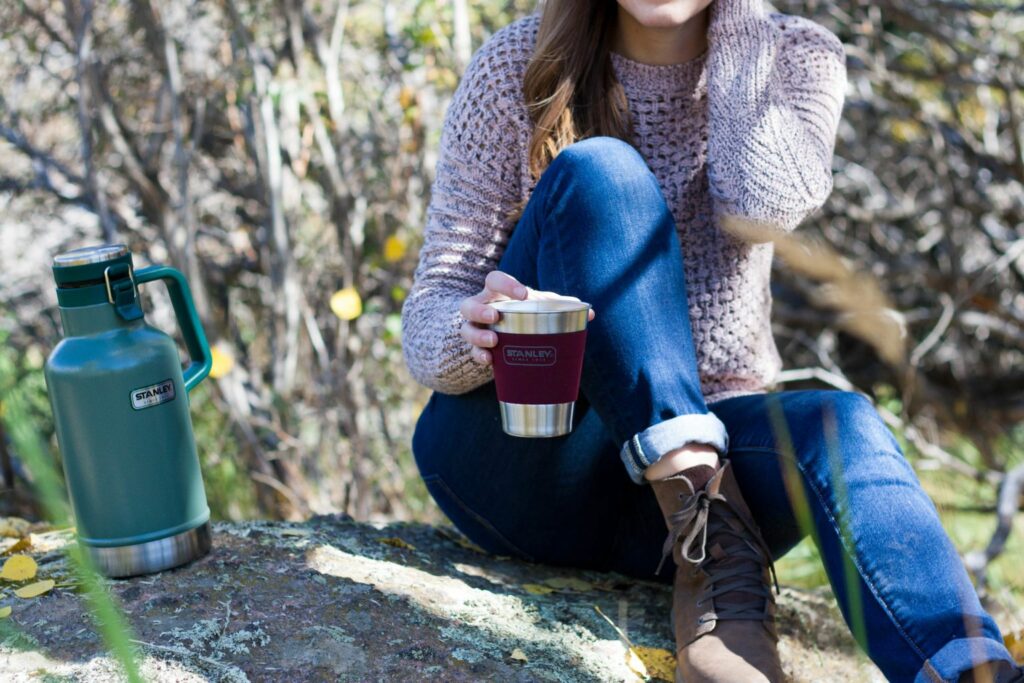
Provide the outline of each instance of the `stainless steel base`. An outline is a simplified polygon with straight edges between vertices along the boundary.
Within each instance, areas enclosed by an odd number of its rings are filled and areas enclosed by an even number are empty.
[[[195,528],[163,539],[133,545],[114,547],[101,547],[85,546],[96,564],[99,571],[108,577],[117,578],[153,573],[176,567],[203,556],[208,553],[212,545],[209,522]]]
[[[574,410],[574,402],[555,404],[541,404],[535,405],[507,403],[499,401],[503,429],[507,434],[515,436],[541,438],[560,436],[571,433]]]

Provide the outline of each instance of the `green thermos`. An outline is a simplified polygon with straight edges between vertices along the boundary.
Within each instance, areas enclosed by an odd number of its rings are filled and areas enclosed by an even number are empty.
[[[172,568],[208,553],[211,546],[209,514],[190,418],[188,392],[210,373],[211,353],[184,277],[176,269],[157,265],[134,272],[131,254],[125,245],[103,245],[71,251],[54,257],[53,266],[64,336],[46,362],[45,375],[79,540],[105,575],[119,578]],[[138,285],[156,280],[165,281],[192,362],[184,371],[173,338],[147,324],[140,304]]]

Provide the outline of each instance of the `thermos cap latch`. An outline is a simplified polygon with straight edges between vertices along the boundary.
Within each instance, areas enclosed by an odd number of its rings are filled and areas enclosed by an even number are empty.
[[[131,264],[121,263],[104,268],[103,274],[108,300],[116,309],[119,315],[126,320],[134,320],[144,317],[138,301],[138,292]]]

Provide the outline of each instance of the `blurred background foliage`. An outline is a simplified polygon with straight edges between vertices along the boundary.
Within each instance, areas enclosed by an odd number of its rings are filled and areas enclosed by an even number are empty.
[[[299,518],[341,510],[361,519],[442,520],[418,478],[409,448],[411,431],[427,394],[409,378],[401,359],[399,313],[416,260],[445,107],[471,54],[493,31],[536,8],[532,0],[255,1],[15,0],[0,5],[0,407],[12,399],[60,463],[41,368],[61,331],[48,263],[55,252],[103,241],[126,242],[140,264],[169,263],[186,273],[216,355],[215,375],[192,394],[193,417],[211,506],[217,519]],[[880,313],[857,301],[864,281],[778,262],[774,279],[775,331],[787,368],[780,387],[829,386],[868,392],[904,444],[983,590],[1004,607],[1024,596],[1019,488],[1024,474],[1024,257],[1024,13],[1016,1],[778,0],[778,11],[812,17],[839,35],[847,47],[850,84],[837,146],[835,191],[824,209],[801,229],[801,236],[835,248],[845,268],[873,278],[887,302]],[[29,467],[0,432],[1,514],[40,516]],[[787,580],[817,585],[825,580],[808,542],[783,562]],[[171,331],[174,321],[164,293],[148,289],[149,322]],[[897,353],[880,346],[896,330]]]

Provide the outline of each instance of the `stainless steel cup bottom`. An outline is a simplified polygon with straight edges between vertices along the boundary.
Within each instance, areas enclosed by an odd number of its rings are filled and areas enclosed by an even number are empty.
[[[208,553],[212,545],[210,526],[208,522],[198,527],[158,540],[126,546],[112,547],[101,547],[85,546],[101,573],[112,578],[119,578],[152,573],[176,567],[203,556]]]
[[[542,438],[560,436],[571,433],[574,411],[574,402],[551,404],[518,404],[499,401],[503,429],[506,434],[521,437],[535,437]]]

